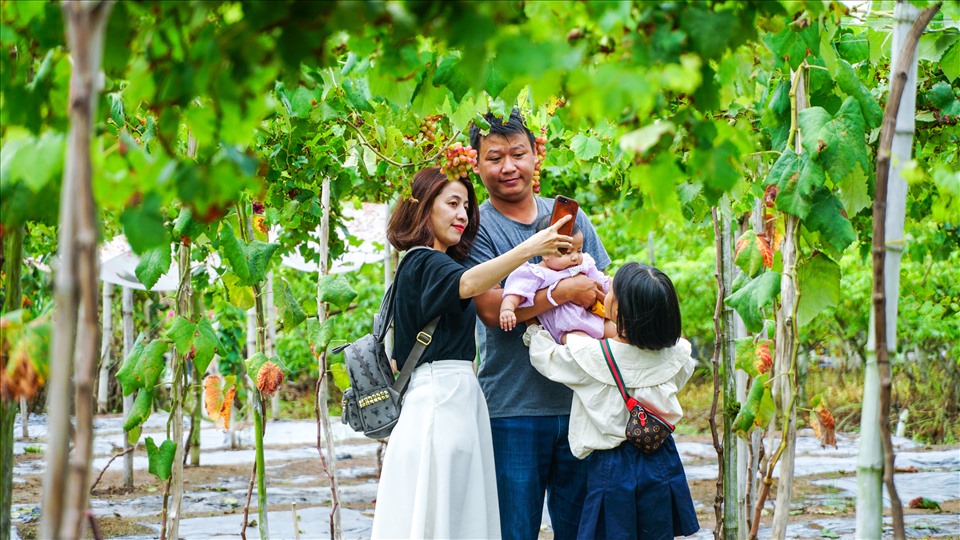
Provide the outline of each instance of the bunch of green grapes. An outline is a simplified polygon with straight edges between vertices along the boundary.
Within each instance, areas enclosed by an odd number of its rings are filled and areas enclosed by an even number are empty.
[[[463,146],[459,141],[448,148],[445,154],[445,159],[440,168],[442,173],[446,175],[450,181],[456,180],[460,178],[467,177],[472,168],[477,162],[477,151],[470,146]]]
[[[432,115],[424,118],[420,125],[419,130],[426,140],[433,142],[436,140],[436,123],[443,115]]]

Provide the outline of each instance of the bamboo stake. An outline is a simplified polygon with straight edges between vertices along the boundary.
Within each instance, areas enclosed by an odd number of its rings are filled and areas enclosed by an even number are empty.
[[[321,458],[321,465],[330,482],[331,496],[330,535],[333,540],[342,540],[342,531],[338,483],[336,473],[336,461],[335,448],[327,403],[327,387],[329,383],[326,377],[327,369],[326,359],[328,351],[322,350],[318,356],[319,372],[316,390],[315,415],[317,423],[317,448]],[[328,274],[330,195],[330,177],[324,177],[321,190],[321,206],[323,210],[319,233],[319,262],[318,283]],[[318,313],[318,322],[322,325],[327,319],[327,305],[320,300],[320,292],[318,287],[317,297]],[[323,439],[326,440],[326,457],[322,448]]]
[[[107,413],[108,405],[110,374],[110,370],[112,363],[111,345],[113,330],[112,322],[113,318],[112,300],[113,296],[113,284],[103,281],[102,286],[102,333],[100,357],[100,370],[98,378],[98,389],[97,396],[98,412]]]
[[[128,356],[133,347],[135,340],[134,335],[133,312],[133,290],[125,286],[122,290],[122,315],[123,337],[123,345],[124,359]],[[125,488],[133,488],[134,483],[133,462],[133,454],[129,452],[124,456],[123,479]],[[128,416],[135,400],[132,394],[123,398],[123,413],[124,421]],[[124,450],[130,449],[131,445],[128,438],[124,432],[123,437],[123,444]]]
[[[78,538],[82,533],[88,497],[88,481],[92,448],[92,380],[96,365],[99,325],[97,309],[97,219],[92,190],[91,137],[100,87],[100,69],[106,25],[112,6],[109,2],[69,2],[62,5],[66,26],[67,40],[73,61],[68,108],[70,120],[67,155],[61,192],[59,253],[61,265],[55,277],[55,300],[57,311],[50,365],[51,376],[48,391],[48,456],[43,487],[42,505],[44,509],[38,535],[45,538]],[[70,415],[70,397],[76,400],[76,435],[72,460],[69,447]],[[72,372],[75,380],[76,395],[70,378]]]
[[[904,91],[911,71],[915,71],[915,56],[919,38],[942,5],[938,3],[923,10],[913,23],[896,58],[895,69],[891,74],[891,85],[883,118],[878,152],[875,196],[873,208],[873,230],[872,255],[874,275],[873,294],[873,309],[876,361],[879,384],[879,428],[884,457],[883,464],[883,481],[890,498],[894,525],[894,537],[899,540],[905,538],[904,524],[901,504],[894,481],[894,454],[890,437],[889,417],[891,386],[891,375],[889,355],[885,266],[887,265],[886,234],[888,183],[891,165],[891,151]],[[896,311],[894,302],[890,334],[895,338]],[[898,2],[897,11],[902,12],[904,6]],[[896,268],[900,259],[896,257]],[[914,111],[910,111],[911,120]]]
[[[718,215],[718,211],[716,207],[711,209],[716,247],[716,268],[715,275],[718,285],[718,293],[715,305],[714,320],[715,337],[714,350],[712,357],[713,373],[713,389],[709,421],[714,449],[717,455],[718,469],[714,507],[715,518],[714,539],[720,540],[727,529],[723,518],[725,473],[725,448],[720,442],[716,420],[716,414],[720,391],[720,378],[719,369],[722,346],[724,336],[721,325],[721,317],[723,301],[726,295],[724,279],[723,256],[723,240]],[[728,371],[727,376],[731,375]]]

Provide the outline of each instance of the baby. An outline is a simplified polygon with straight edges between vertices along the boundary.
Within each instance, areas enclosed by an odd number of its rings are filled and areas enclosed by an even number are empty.
[[[563,343],[565,334],[572,331],[581,331],[594,338],[612,337],[616,335],[616,325],[604,316],[602,303],[598,303],[589,310],[573,302],[557,305],[550,294],[560,280],[582,273],[601,284],[604,291],[609,289],[609,279],[597,269],[594,259],[583,251],[584,235],[575,222],[572,234],[573,246],[566,254],[545,255],[539,264],[526,263],[510,274],[505,282],[499,319],[501,328],[505,331],[511,331],[517,324],[516,309],[533,305],[534,296],[538,290],[546,288],[548,299],[555,307],[539,315],[539,321],[558,343]],[[537,232],[549,227],[551,216],[547,214],[537,222]]]

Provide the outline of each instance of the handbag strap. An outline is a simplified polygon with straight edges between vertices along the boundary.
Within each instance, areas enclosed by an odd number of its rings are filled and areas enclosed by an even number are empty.
[[[620,371],[616,363],[610,346],[609,339],[606,338],[600,341],[600,346],[609,369],[624,401],[628,410],[632,410],[636,406],[640,403],[628,394],[625,388]]]
[[[394,390],[401,394],[403,394],[408,381],[411,374],[427,346],[432,342],[432,336],[439,322],[439,316],[429,322],[423,330],[418,334],[413,347],[399,373],[398,377],[393,385]]]

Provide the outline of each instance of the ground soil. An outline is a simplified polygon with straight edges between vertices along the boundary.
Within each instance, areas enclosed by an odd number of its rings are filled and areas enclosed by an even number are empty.
[[[165,484],[146,471],[134,471],[134,489],[124,488],[120,458],[112,463],[92,492],[92,497],[101,500],[117,500],[134,499],[163,492]],[[276,487],[330,487],[319,459],[290,460],[282,467],[270,470],[270,485]],[[230,480],[249,483],[252,470],[252,464],[236,464],[232,465],[203,465],[199,467],[189,466],[184,467],[184,488],[187,492],[192,488],[219,484]],[[98,517],[97,521],[104,538],[155,533],[153,529],[144,527],[139,523],[152,520],[143,517],[127,518],[117,515],[112,517]],[[29,475],[22,477],[26,482],[15,484],[13,492],[13,504],[38,505],[42,495],[42,475]],[[337,465],[341,468],[377,468],[377,455],[369,455],[338,460]],[[35,540],[38,521],[16,525],[23,540]],[[375,480],[375,474],[338,479],[339,485],[344,486],[366,483]],[[343,507],[372,513],[374,505],[372,501],[368,503],[343,502]],[[44,456],[37,454],[15,455],[15,462],[42,460]],[[234,512],[221,512],[215,515],[242,514],[245,501],[241,500]],[[349,454],[350,443],[344,443],[338,446],[338,452]],[[270,505],[269,511],[290,511],[289,506],[278,506]],[[329,505],[325,501],[314,504],[299,504],[298,508]],[[254,501],[250,511],[251,523],[256,517],[257,509]],[[204,517],[212,514],[195,514],[185,513],[183,517]],[[95,481],[100,471],[91,471],[91,483]],[[302,481],[305,476],[313,479],[307,482]],[[93,538],[88,527],[87,538]],[[153,521],[160,522],[159,513]],[[283,450],[283,445],[271,447]],[[293,485],[292,480],[300,480]]]
[[[165,484],[145,471],[135,471],[134,488],[129,490],[122,485],[122,474],[118,458],[106,471],[93,492],[93,497],[104,500],[123,500],[162,493]],[[270,485],[278,487],[327,487],[329,484],[319,459],[311,458],[290,461],[283,467],[270,470]],[[219,484],[231,480],[238,483],[249,482],[252,470],[250,464],[184,467],[184,484],[186,490]],[[812,520],[827,516],[852,518],[855,514],[855,500],[838,497],[824,502],[794,508],[790,518],[791,522]],[[715,522],[714,503],[717,491],[716,480],[690,481],[691,497],[703,505],[697,514],[703,528],[713,528]],[[98,523],[104,538],[153,533],[152,529],[144,527],[139,523],[150,520],[142,517],[128,518],[117,516],[97,518]],[[15,484],[13,504],[39,504],[42,490],[42,475],[27,475],[24,483]],[[793,501],[808,500],[809,495],[829,493],[831,489],[811,483],[832,475],[816,475],[795,478]],[[377,466],[376,455],[346,457],[337,461],[338,468],[369,468],[375,471]],[[375,480],[375,473],[338,479],[342,486],[366,483]],[[19,534],[26,540],[35,539],[37,521],[18,525]],[[344,507],[372,513],[375,501],[343,503]],[[943,512],[960,514],[960,499],[943,503]],[[15,455],[16,462],[45,459],[43,455],[35,454]],[[680,436],[679,440],[710,443],[709,436]],[[904,507],[904,514],[924,514],[932,511]],[[761,517],[761,523],[769,526],[773,516],[766,510]],[[776,499],[776,481],[773,482],[768,499]],[[240,501],[233,514],[242,514],[245,501]],[[349,455],[349,443],[337,448],[341,453]],[[554,537],[550,531],[544,531],[539,538],[546,540]],[[326,506],[322,501],[315,505],[303,504],[297,507]],[[91,483],[95,480],[100,471],[91,471]],[[254,504],[249,520],[255,519],[256,509]],[[288,507],[271,507],[269,509],[290,511]],[[183,517],[200,517],[207,514],[187,514]],[[310,481],[304,482],[303,477],[309,477]],[[159,523],[160,519],[158,514],[154,520]],[[703,463],[691,462],[691,466]]]

